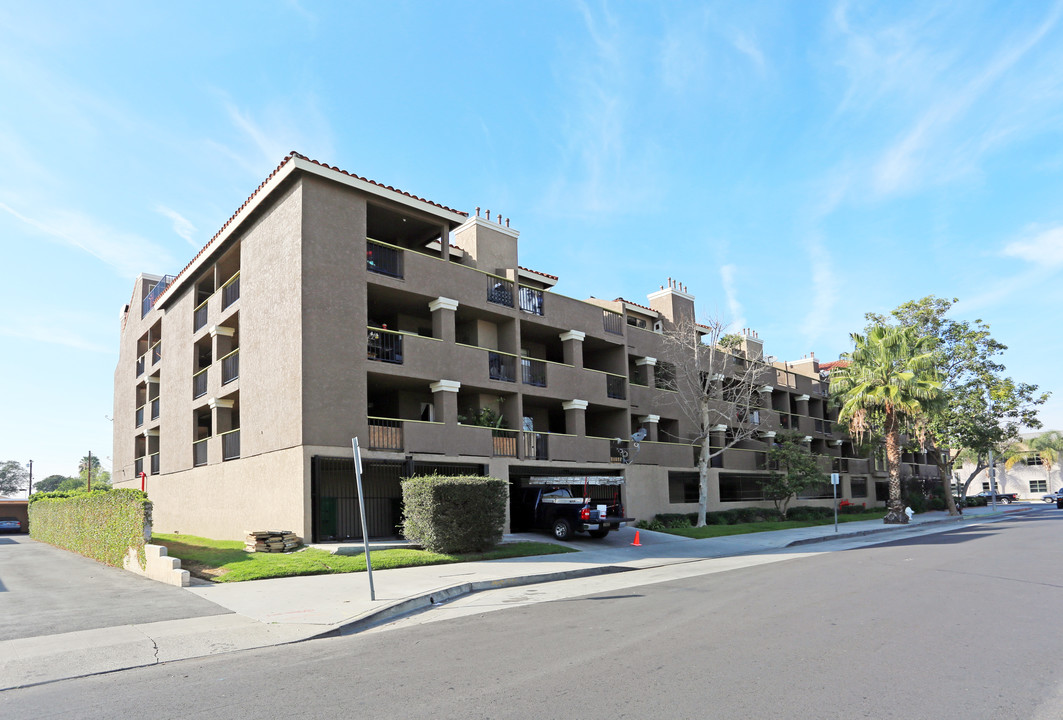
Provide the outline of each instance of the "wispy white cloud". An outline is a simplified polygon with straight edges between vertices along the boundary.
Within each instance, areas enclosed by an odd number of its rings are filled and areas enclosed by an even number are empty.
[[[1051,228],[1035,230],[1024,239],[1014,241],[1006,245],[1002,251],[1003,255],[1020,259],[1053,269],[1063,266],[1063,226],[1056,226]]]
[[[734,48],[751,60],[759,71],[764,71],[766,67],[767,62],[763,53],[757,43],[755,38],[741,31],[735,30],[732,36],[731,41]]]
[[[804,334],[808,342],[816,342],[824,338],[828,333],[836,334],[833,319],[834,311],[838,296],[838,281],[835,275],[832,258],[818,235],[812,235],[807,244],[808,259],[811,268],[812,290],[812,301],[803,323]]]
[[[728,310],[728,317],[729,327],[741,329],[746,327],[746,320],[743,307],[738,297],[735,279],[737,268],[732,264],[726,264],[719,267],[722,287],[724,291]]]
[[[78,317],[57,318],[56,315],[30,317],[10,315],[0,320],[0,336],[51,344],[78,350],[104,354],[114,352],[113,348],[84,337],[80,334],[86,323],[86,318]]]
[[[193,235],[196,231],[195,226],[187,219],[174,210],[160,204],[155,206],[155,211],[171,220],[174,232],[179,236],[186,240],[192,246],[198,248],[199,246]]]
[[[978,286],[980,291],[973,295],[962,299],[956,305],[958,313],[972,313],[987,308],[996,307],[1015,297],[1031,298],[1033,293],[1041,294],[1047,288],[1059,288],[1058,273],[1063,267],[1063,225],[1050,227],[1032,226],[1025,231],[1021,237],[1006,244],[1000,251],[1001,256],[1025,261],[1026,265],[1011,274],[1004,272],[994,273],[991,280]]]
[[[169,252],[140,236],[121,232],[100,223],[94,218],[79,212],[60,209],[40,210],[38,217],[32,217],[0,201],[0,210],[8,214],[28,226],[47,239],[79,249],[103,262],[124,277],[134,277],[141,272],[149,272],[158,267],[168,267],[175,264]]]

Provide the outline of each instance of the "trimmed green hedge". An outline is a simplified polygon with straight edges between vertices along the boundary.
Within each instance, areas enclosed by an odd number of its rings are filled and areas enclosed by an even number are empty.
[[[504,528],[507,497],[507,482],[496,478],[473,476],[456,477],[433,475],[410,478],[402,480],[404,510],[403,515],[403,530],[405,537],[432,552],[449,554],[487,551],[500,542]]]
[[[144,546],[149,536],[152,505],[143,491],[129,489],[39,493],[30,497],[29,507],[30,537],[120,568],[129,548],[136,548],[142,568],[146,562]]]

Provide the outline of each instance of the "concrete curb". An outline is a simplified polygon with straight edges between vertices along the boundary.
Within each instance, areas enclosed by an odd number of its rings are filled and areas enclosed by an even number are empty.
[[[640,568],[607,565],[539,574],[470,582],[451,586],[401,600],[385,607],[371,611],[359,617],[342,623],[316,636],[323,637],[337,634],[342,636],[354,634],[379,625],[397,617],[408,615],[454,598],[482,591],[508,588],[633,571]]]

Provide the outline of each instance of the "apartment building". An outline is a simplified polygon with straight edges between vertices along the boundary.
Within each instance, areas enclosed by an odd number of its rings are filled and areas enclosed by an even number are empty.
[[[519,233],[498,215],[461,212],[292,153],[273,172],[186,267],[173,275],[140,275],[122,315],[119,361],[114,375],[114,485],[146,488],[153,501],[156,530],[236,539],[248,528],[284,528],[318,541],[361,536],[350,440],[358,437],[363,458],[368,534],[391,537],[401,517],[400,477],[434,471],[489,474],[518,486],[538,477],[618,476],[629,516],[696,510],[698,484],[691,427],[679,410],[661,335],[681,317],[694,318],[694,297],[676,281],[649,294],[645,305],[626,300],[574,299],[553,291],[559,277],[519,265]],[[885,468],[860,456],[832,423],[824,378],[814,357],[788,363],[765,358],[759,337],[745,330],[734,362],[766,362],[757,390],[760,408],[743,422],[757,424],[757,432],[713,460],[710,509],[764,503],[757,479],[764,476],[764,454],[778,431],[798,431],[826,470],[842,473],[841,496],[869,504],[885,498]],[[830,502],[829,484],[801,502]],[[730,427],[714,427],[714,443],[723,445]],[[931,473],[926,457],[911,456],[910,463]]]

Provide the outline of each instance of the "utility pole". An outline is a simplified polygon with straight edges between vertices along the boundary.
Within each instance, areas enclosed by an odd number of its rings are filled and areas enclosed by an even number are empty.
[[[91,481],[92,459],[91,449],[88,453],[87,474],[87,491],[91,491]]]
[[[995,478],[995,467],[994,454],[992,448],[989,451],[989,464],[988,473],[990,481],[990,489],[993,512],[996,512],[996,506],[997,492]]]
[[[27,492],[27,500],[32,493],[33,469],[33,460],[31,459],[28,464],[29,472],[29,482]]]

